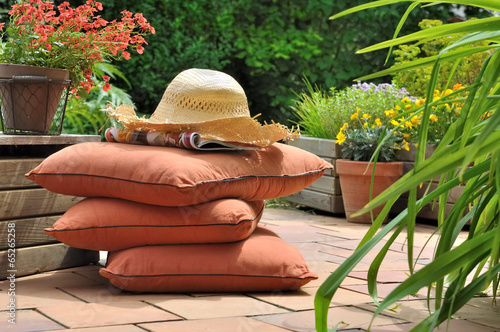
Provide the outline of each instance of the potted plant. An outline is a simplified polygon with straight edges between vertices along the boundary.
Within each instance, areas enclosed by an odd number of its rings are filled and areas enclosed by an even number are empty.
[[[307,92],[297,94],[298,98],[295,103],[294,108],[302,134],[300,138],[289,143],[319,156],[334,165],[334,169],[330,172],[326,172],[320,179],[307,188],[287,198],[291,201],[299,204],[334,213],[345,213],[342,193],[339,176],[337,172],[336,161],[342,158],[341,148],[336,142],[336,135],[344,124],[349,121],[355,114],[359,114],[358,108],[364,113],[369,113],[372,121],[371,125],[375,124],[375,119],[382,123],[389,123],[392,119],[392,113],[400,107],[402,100],[414,100],[404,88],[399,88],[392,84],[374,84],[360,81],[351,86],[341,90],[331,88],[325,91],[311,85],[306,78]],[[354,129],[358,125],[353,122],[350,129]]]
[[[64,89],[75,96],[86,96],[94,84],[93,78],[93,68],[95,64],[110,60],[130,59],[130,49],[142,54],[145,42],[144,35],[155,34],[154,30],[140,13],[134,14],[124,9],[120,20],[106,21],[98,13],[104,9],[99,1],[89,0],[83,5],[73,9],[67,1],[56,7],[52,1],[32,0],[15,4],[9,12],[10,24],[1,23],[0,28],[2,39],[0,46],[0,97],[2,101],[2,124],[4,133],[52,133],[51,126],[53,117],[58,110],[61,95],[67,98],[67,94],[63,94]],[[104,91],[109,89],[109,76],[105,76]],[[59,127],[55,134],[60,133],[62,118]]]
[[[409,149],[409,143],[402,137],[398,127],[392,129],[391,124],[384,125],[378,117],[374,119],[369,113],[360,113],[362,109],[358,108],[356,112],[351,115],[349,120],[340,129],[336,137],[336,143],[342,147],[342,159],[336,160],[336,170],[339,175],[346,217],[349,222],[369,223],[381,213],[382,205],[370,212],[356,216],[352,215],[363,208],[368,202],[386,189],[400,178],[403,173],[403,162],[395,161],[397,151],[402,148]]]

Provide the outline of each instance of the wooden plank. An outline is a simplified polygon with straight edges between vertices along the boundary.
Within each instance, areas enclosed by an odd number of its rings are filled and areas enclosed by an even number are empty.
[[[334,177],[323,175],[323,176],[310,185],[310,186],[306,188],[315,191],[317,191],[328,194],[337,195],[341,195],[340,182],[338,177]]]
[[[20,218],[32,217],[59,214],[66,212],[68,208],[84,198],[53,193],[43,188],[36,188],[34,189],[14,190],[0,191],[0,220],[6,220]]]
[[[318,192],[306,189],[286,197],[290,201],[294,203],[303,205],[325,211],[333,213],[344,213],[343,201],[341,196],[336,196],[328,194]]]
[[[0,145],[67,145],[80,143],[85,142],[97,142],[101,141],[101,137],[98,135],[75,135],[71,134],[53,135],[5,135],[0,132]]]
[[[330,169],[325,171],[324,174],[324,175],[329,176],[337,176],[336,172],[335,171],[335,164],[334,159],[326,157],[319,157],[322,159],[333,165],[334,167],[333,171],[332,169]]]
[[[34,187],[39,187],[36,183],[32,181],[25,178],[24,175],[31,170],[40,164],[44,159],[42,158],[9,158],[3,159],[3,157],[0,161],[0,190],[5,189],[23,188]]]
[[[289,142],[290,145],[295,146],[308,151],[321,157],[337,158],[341,158],[341,149],[339,145],[335,144],[335,140],[315,138],[313,137],[302,136],[299,138]]]
[[[17,248],[39,245],[58,242],[56,239],[43,233],[43,229],[50,227],[60,218],[60,214],[56,216],[43,217],[35,218],[21,219],[0,221],[0,239],[7,239],[8,235],[9,225],[14,224],[16,249]],[[4,250],[8,248],[7,241],[0,241],[0,250]]]
[[[52,244],[16,249],[15,252],[15,261],[14,272],[16,277],[20,277],[37,273],[85,265],[98,262],[99,258],[99,252],[81,249],[73,248],[61,243]],[[9,250],[0,251],[0,264],[3,268],[0,271],[0,280],[6,279],[10,275],[10,271],[8,258]]]

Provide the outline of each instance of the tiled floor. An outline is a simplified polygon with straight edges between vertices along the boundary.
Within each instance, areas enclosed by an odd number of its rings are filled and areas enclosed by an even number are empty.
[[[298,248],[308,263],[310,269],[319,275],[319,279],[294,292],[230,294],[133,294],[122,292],[109,285],[98,273],[100,266],[87,266],[18,278],[16,282],[16,325],[8,324],[8,306],[7,281],[0,281],[0,300],[1,306],[0,331],[53,331],[68,330],[85,332],[104,331],[170,331],[314,331],[314,295],[321,284],[353,251],[369,226],[349,223],[345,219],[322,215],[314,215],[295,210],[267,209],[261,222],[274,230],[285,240]],[[365,331],[369,325],[375,308],[367,293],[366,276],[370,261],[376,252],[367,255],[344,281],[341,288],[334,296],[328,318],[329,328],[337,325],[341,331]],[[500,308],[491,306],[492,298],[477,298],[467,304],[449,324],[449,331],[500,331]],[[399,302],[399,306],[377,317],[373,322],[371,331],[408,331],[419,321],[427,316],[426,302],[421,293]],[[394,247],[380,269],[378,294],[381,299],[406,278],[407,267],[403,236]],[[426,225],[418,225],[415,246],[422,246],[430,237],[435,227]],[[424,265],[432,255],[432,248],[422,251],[421,261]],[[447,330],[444,325],[440,330]]]

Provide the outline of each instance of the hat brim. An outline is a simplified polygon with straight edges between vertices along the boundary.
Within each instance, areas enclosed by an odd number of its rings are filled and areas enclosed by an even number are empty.
[[[249,117],[237,117],[227,118],[196,123],[156,123],[149,119],[137,117],[132,107],[127,105],[122,105],[114,109],[109,107],[106,110],[109,116],[115,118],[125,129],[132,130],[142,130],[147,131],[152,130],[176,133],[185,132],[196,132],[205,140],[216,140],[228,142],[235,142],[263,147],[268,146],[278,141],[296,138],[299,136],[298,131],[289,130],[286,126],[276,123],[266,124],[262,125],[256,119]]]

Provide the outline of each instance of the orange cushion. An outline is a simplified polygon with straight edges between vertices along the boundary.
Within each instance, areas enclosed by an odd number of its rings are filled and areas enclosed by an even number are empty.
[[[309,270],[303,257],[297,249],[280,238],[272,231],[259,225],[256,230],[245,240],[233,243],[217,244],[169,245],[138,247],[110,253],[106,267],[99,270],[102,276],[108,278],[114,286],[125,290],[137,292],[166,292],[171,293],[188,292],[248,292],[298,289],[312,280],[317,279],[317,275]]]
[[[111,198],[87,198],[73,206],[50,228],[44,229],[45,233],[70,246],[84,249],[110,251],[145,245],[195,243],[214,243],[238,241],[247,238],[254,230],[262,215],[264,208],[264,201],[247,202],[234,199],[223,199],[198,205],[182,207],[164,207]]]
[[[237,198],[248,201],[269,199],[289,195],[308,186],[322,175],[324,171],[333,167],[313,154],[295,147],[277,143],[267,148],[249,151],[200,152],[186,149],[101,142],[91,142],[73,145],[59,151],[46,159],[25,177],[53,192],[70,195],[88,197],[115,197],[150,204],[168,206],[183,206],[201,203],[221,198]]]

